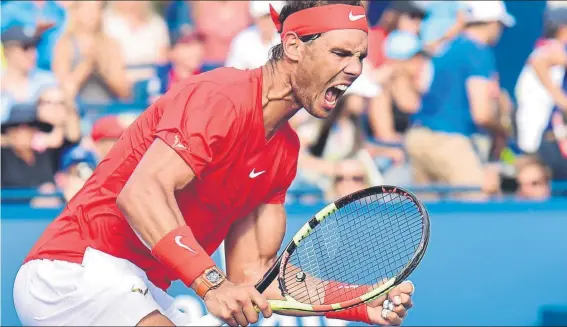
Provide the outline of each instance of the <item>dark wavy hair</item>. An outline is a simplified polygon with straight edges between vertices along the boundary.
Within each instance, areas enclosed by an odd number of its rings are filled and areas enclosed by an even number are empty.
[[[309,0],[307,1],[286,1],[286,5],[283,7],[279,16],[279,20],[282,26],[287,17],[296,12],[310,8],[327,5],[336,4],[344,4],[356,6],[363,6],[362,1],[356,0]],[[283,59],[284,55],[283,44],[278,44],[270,49],[270,60],[275,61]],[[318,38],[322,34],[316,34],[314,35],[307,35],[299,38],[304,42],[310,42]]]

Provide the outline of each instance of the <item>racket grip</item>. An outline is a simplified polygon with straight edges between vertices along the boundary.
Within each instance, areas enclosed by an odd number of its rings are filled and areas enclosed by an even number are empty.
[[[218,318],[211,314],[207,314],[196,321],[192,322],[185,326],[195,326],[220,327],[225,325],[224,321]]]

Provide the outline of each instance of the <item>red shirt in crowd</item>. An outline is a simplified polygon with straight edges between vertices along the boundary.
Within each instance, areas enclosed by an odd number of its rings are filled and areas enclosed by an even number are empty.
[[[47,259],[81,263],[86,248],[90,247],[117,257],[126,259],[143,269],[156,286],[165,290],[176,277],[152,256],[151,252],[139,239],[116,204],[117,197],[149,146],[158,138],[167,143],[192,169],[196,176],[195,181],[176,195],[178,205],[188,225],[203,248],[211,255],[226,237],[232,223],[252,212],[259,205],[269,203],[279,204],[284,202],[287,189],[295,177],[299,147],[298,137],[287,122],[269,141],[265,137],[262,104],[262,69],[243,71],[230,68],[221,68],[182,81],[145,111],[122,135],[117,143],[97,168],[92,176],[55,221],[51,223],[31,251],[26,260]]]

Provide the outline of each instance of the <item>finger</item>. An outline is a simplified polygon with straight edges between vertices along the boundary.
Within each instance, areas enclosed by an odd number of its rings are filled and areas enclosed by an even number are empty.
[[[399,317],[404,318],[407,314],[407,309],[402,305],[397,305],[399,306],[395,306],[392,311],[398,315]]]
[[[231,318],[224,321],[231,327],[237,327],[239,326],[235,319],[233,318]]]
[[[255,309],[251,301],[247,301],[249,302],[243,306],[243,312],[248,322],[252,324],[256,323],[258,320],[258,313]]]
[[[244,327],[248,326],[249,323],[246,317],[242,311],[234,313],[233,312],[233,316],[236,321],[239,325]]]
[[[385,313],[385,317],[384,319],[388,322],[389,325],[398,326],[401,324],[402,320],[395,312],[387,310],[388,311],[386,315]],[[384,315],[382,316],[384,317]]]
[[[413,305],[412,297],[409,295],[405,293],[401,293],[403,294],[400,294],[401,304],[403,306],[407,309],[410,309]]]
[[[408,294],[413,295],[415,288],[414,284],[411,281],[407,280],[409,281],[405,281],[396,287],[401,293],[405,293]]]
[[[252,301],[260,310],[265,318],[268,318],[272,316],[272,310],[266,298],[256,290],[254,289],[251,293],[251,297]]]

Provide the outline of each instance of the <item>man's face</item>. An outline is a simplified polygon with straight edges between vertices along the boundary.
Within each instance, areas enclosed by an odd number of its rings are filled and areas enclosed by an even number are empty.
[[[292,78],[292,87],[297,101],[312,115],[319,118],[327,118],[336,105],[338,99],[362,72],[362,61],[367,53],[367,34],[359,30],[335,30],[323,34],[321,37],[309,43],[302,44],[299,48],[299,57],[295,74]]]
[[[7,64],[14,68],[18,70],[26,73],[32,70],[36,66],[37,58],[37,50],[35,45],[9,44],[11,45],[6,45],[4,50]]]
[[[12,127],[7,130],[6,134],[9,140],[11,147],[17,150],[28,150],[32,148],[32,141],[35,134],[37,130],[27,125],[21,125]]]
[[[369,186],[366,178],[366,174],[363,165],[359,161],[353,160],[347,160],[338,164],[336,169],[333,183],[334,193],[337,197],[342,197],[365,188]]]
[[[490,32],[491,36],[489,41],[491,45],[495,45],[500,41],[504,28],[504,27],[502,23],[498,21],[494,22],[490,22],[489,24]]]
[[[198,69],[201,65],[203,60],[204,54],[204,48],[202,42],[195,40],[188,43],[180,43],[175,45],[172,51],[172,61],[175,66],[179,66],[185,69],[189,69],[194,70]]]
[[[517,177],[518,187],[518,194],[522,197],[527,199],[538,200],[545,200],[550,196],[551,192],[549,184],[544,172],[539,166],[535,165],[531,165],[526,167],[520,171]]]

